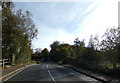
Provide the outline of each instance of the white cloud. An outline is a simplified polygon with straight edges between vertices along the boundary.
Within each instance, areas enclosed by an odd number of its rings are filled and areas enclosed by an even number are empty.
[[[92,0],[12,0],[10,1],[17,2],[88,2]],[[8,2],[10,0],[4,0]]]
[[[66,27],[57,27],[55,28],[49,27],[45,25],[40,25],[39,29],[40,31],[38,32],[40,32],[37,40],[33,41],[34,46],[35,48],[39,47],[43,48],[47,47],[50,51],[49,45],[54,42],[53,41],[57,40],[63,42],[71,44],[73,44],[74,39],[77,37],[81,40],[81,39],[85,39],[87,43],[91,35],[99,34],[100,36],[103,35],[103,34],[107,27],[108,28],[109,28],[113,26],[118,26],[118,7],[117,9],[118,1],[116,0],[94,0],[94,2],[86,8],[86,10],[81,14],[82,21],[81,21],[76,25],[79,25],[75,31],[74,35],[73,33],[66,32],[64,29]],[[64,24],[65,21],[70,21],[75,20],[73,21],[79,20],[79,13],[81,13],[81,11],[78,11],[77,7],[75,7],[68,13],[62,12],[66,14],[64,14],[59,16],[56,12],[54,12],[50,13],[47,17],[46,15],[45,18],[53,18],[53,21],[57,22],[57,23],[61,22],[61,24]],[[85,15],[85,16],[83,19],[82,16]],[[78,9],[81,10],[83,9]],[[78,8],[80,8],[79,6]],[[94,7],[94,11],[93,9]],[[45,11],[44,9],[43,11]],[[59,21],[58,19],[59,17]],[[53,14],[53,17],[52,16]]]
[[[102,0],[100,3],[100,4],[91,14],[87,15],[85,19],[84,19],[82,23],[83,25],[86,24],[86,28],[85,26],[83,31],[79,33],[79,29],[78,28],[78,32],[76,31],[77,33],[75,34],[78,35],[80,39],[86,39],[86,42],[88,42],[90,35],[100,34],[98,35],[101,36],[102,36],[107,28],[112,28],[110,27],[116,26],[117,28],[118,24],[118,7],[117,9],[118,2],[114,0],[105,0],[107,1],[103,0],[105,1]]]
[[[98,6],[98,4],[100,0],[95,0],[90,4],[92,5],[90,5],[85,9],[83,13],[81,13],[81,16],[86,14],[90,12],[97,4]]]
[[[70,43],[71,44],[72,43],[74,39],[73,35],[59,28],[56,28],[54,29],[50,27],[46,27],[45,25],[41,25],[40,28],[38,38],[39,39],[33,40],[32,44],[34,45],[33,48],[43,48],[41,49],[46,48],[48,48],[50,51],[49,45],[53,43],[53,41],[57,41],[55,40],[60,41],[61,41],[62,44],[62,42],[66,43]]]

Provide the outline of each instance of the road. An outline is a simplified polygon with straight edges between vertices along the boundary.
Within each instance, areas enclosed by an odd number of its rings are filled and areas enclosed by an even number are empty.
[[[82,74],[66,67],[59,65],[58,65],[54,63],[46,63],[44,64],[36,64],[29,67],[25,69],[19,73],[8,79],[5,81],[46,81],[54,83],[56,83],[60,81],[70,81],[68,82],[73,81],[71,82],[76,81],[80,82],[78,81],[84,81],[86,83],[91,83],[89,82],[93,83],[93,81],[98,83],[98,81],[92,78]]]

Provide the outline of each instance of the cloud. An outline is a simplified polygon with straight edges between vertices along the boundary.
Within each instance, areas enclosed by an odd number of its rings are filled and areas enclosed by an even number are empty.
[[[72,33],[73,29],[77,28],[77,26],[76,26],[78,22],[80,22],[82,19],[83,18],[79,16],[88,5],[89,4],[87,4],[83,6],[82,3],[35,3],[34,6],[35,4],[35,9],[34,7],[32,8],[31,6],[31,10],[33,10],[34,21],[36,24],[37,25],[45,25],[49,27],[50,26],[52,28],[56,28],[58,27],[63,29],[69,32],[70,30]],[[29,6],[28,7],[29,9]]]
[[[91,34],[92,35],[99,34],[100,36],[104,34],[104,30],[105,32],[106,28],[109,28],[113,26],[117,26],[117,5],[116,7],[117,3],[115,2],[109,1],[109,3],[106,1],[96,1],[92,3],[87,7],[83,9],[86,9],[83,11],[81,7],[80,6],[76,6],[75,8],[75,6],[71,8],[71,12],[70,10],[69,13],[62,12],[66,14],[63,14],[63,17],[60,17],[62,18],[58,20],[58,24],[60,21],[64,26],[66,20],[71,21],[71,24],[68,24],[73,26],[70,26],[70,30],[71,29],[71,27],[73,32],[69,32],[65,31],[66,26],[61,27],[57,27],[55,28],[49,27],[47,26],[46,28],[44,27],[45,30],[42,30],[44,31],[48,31],[47,32],[43,32],[44,34],[47,38],[46,40],[44,38],[43,40],[47,41],[50,41],[45,43],[47,44],[51,44],[52,42],[56,40],[71,44],[73,44],[74,39],[78,37],[80,40],[85,39],[86,45],[88,42]],[[57,20],[57,16],[55,16],[56,21]],[[83,12],[82,14],[79,13]],[[41,33],[43,31],[40,31]],[[68,16],[65,15],[67,14]],[[48,45],[46,46],[49,47]],[[43,38],[39,38],[41,39]],[[64,17],[65,16],[67,17]],[[51,32],[53,33],[50,33]],[[49,34],[46,34],[47,33]]]
[[[81,0],[81,2],[66,2],[68,3],[61,2],[57,3],[55,2],[43,3],[45,2],[35,3],[29,3],[23,4],[25,3],[19,3],[16,5],[18,9],[19,8],[23,7],[23,10],[28,9],[33,15],[33,20],[35,24],[39,31],[38,38],[39,39],[33,40],[32,45],[33,43],[34,48],[42,48],[42,49],[47,47],[50,51],[49,45],[55,41],[57,40],[65,43],[73,44],[74,39],[78,37],[80,40],[85,39],[87,44],[91,34],[92,35],[98,34],[101,36],[107,28],[114,26],[117,26],[118,10],[117,8],[118,2],[114,0]]]
[[[90,2],[92,0],[12,0],[10,1],[17,2]]]
[[[110,27],[116,26],[117,28],[118,24],[118,7],[117,9],[118,2],[113,0],[109,1],[105,1],[101,0],[99,3],[99,7],[98,5],[96,9],[95,7],[95,10],[87,15],[86,16],[83,20],[81,24],[84,25],[84,28],[81,33],[80,30],[82,29],[78,28],[76,31],[76,36],[77,34],[79,38],[82,39],[86,39],[86,43],[88,42],[90,35],[92,35],[99,34],[97,35],[102,36],[106,30],[108,28],[112,28]],[[81,25],[78,26],[81,27]]]
[[[40,27],[39,34],[37,40],[33,40],[32,44],[35,45],[32,47],[39,48],[46,48],[47,47],[50,51],[49,45],[53,43],[53,41],[57,41],[55,40],[60,41],[61,41],[62,44],[62,42],[66,43],[70,43],[71,44],[72,43],[74,39],[73,35],[67,32],[62,29],[58,28],[54,29],[50,27],[44,26],[46,25],[41,25]]]
[[[84,15],[88,14],[89,12],[93,10],[96,6],[97,4],[98,6],[99,0],[94,0],[84,11],[81,15],[81,16]]]

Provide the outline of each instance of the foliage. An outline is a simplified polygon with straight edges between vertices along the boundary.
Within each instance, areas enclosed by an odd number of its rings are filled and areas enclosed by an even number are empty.
[[[60,44],[60,42],[58,41],[54,41],[53,44],[50,45],[51,50],[52,49],[56,49]]]
[[[60,60],[64,61],[64,59],[65,59],[69,56],[73,57],[74,56],[73,49],[69,46],[71,45],[65,44],[60,44],[59,46],[51,50],[50,53],[51,56],[50,57],[55,61],[62,61]]]
[[[40,55],[42,57],[43,61],[48,61],[49,56],[49,52],[47,48],[46,48],[43,50],[42,51]]]
[[[58,61],[59,66],[60,65],[63,64],[63,63],[62,59],[61,61]]]
[[[14,4],[11,2],[3,2],[2,5],[2,48],[2,52],[3,58],[8,58],[12,59],[13,54],[15,54],[17,63],[29,63],[29,62],[31,59],[41,61],[49,61],[50,59],[59,63],[57,64],[71,64],[75,66],[82,67],[89,69],[98,71],[103,72],[109,74],[112,72],[114,73],[110,75],[117,74],[118,70],[120,70],[120,65],[119,67],[120,61],[120,27],[116,28],[114,27],[106,30],[106,31],[103,36],[101,42],[99,39],[98,35],[95,35],[94,37],[92,34],[89,40],[88,45],[85,45],[85,43],[83,39],[82,41],[77,38],[74,41],[74,45],[64,44],[66,43],[60,44],[60,41],[55,41],[51,44],[50,45],[51,51],[50,49],[50,53],[47,48],[43,49],[44,50],[38,49],[36,49],[36,51],[33,55],[33,52],[31,48],[31,40],[37,36],[37,30],[32,20],[31,13],[28,11],[27,10],[24,14],[21,9],[19,10],[15,10],[14,8]],[[0,18],[1,20],[1,16]]]
[[[14,4],[11,2],[3,2],[2,5],[2,33],[2,52],[3,58],[8,58],[12,59],[13,54],[17,55],[16,56],[16,59],[17,63],[25,63],[30,61],[32,52],[31,45],[31,43],[32,39],[36,37],[37,35],[37,29],[36,29],[34,24],[31,18],[31,15],[29,11],[27,11],[24,13],[23,14],[21,9],[19,10],[15,10],[14,8]]]
[[[85,68],[99,72],[100,72],[111,75],[118,76],[120,76],[117,73],[120,68],[120,66],[118,66],[120,63],[120,28],[118,28],[112,27],[114,28],[107,29],[104,35],[103,36],[101,42],[99,39],[98,35],[93,36],[92,34],[91,36],[88,43],[87,47],[86,48],[84,40],[80,41],[77,37],[74,41],[74,45],[64,44],[55,44],[55,42],[49,46],[51,47],[50,56],[53,61],[57,61],[59,65],[60,64],[72,64],[72,65]]]
[[[39,61],[44,62],[49,61],[49,56],[50,54],[47,48],[45,48],[42,50],[39,48],[37,48],[35,53],[33,54],[32,55],[32,60],[36,60],[38,63]]]

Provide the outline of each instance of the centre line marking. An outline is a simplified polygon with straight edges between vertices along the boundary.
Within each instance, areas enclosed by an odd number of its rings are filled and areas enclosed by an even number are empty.
[[[47,66],[48,72],[54,83],[56,83],[56,82],[49,69],[48,68],[48,64]]]
[[[47,68],[48,70],[48,66],[47,64]]]

